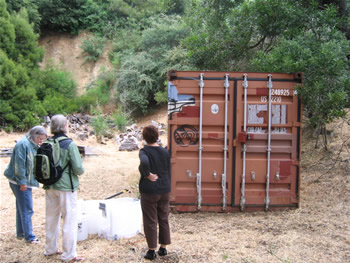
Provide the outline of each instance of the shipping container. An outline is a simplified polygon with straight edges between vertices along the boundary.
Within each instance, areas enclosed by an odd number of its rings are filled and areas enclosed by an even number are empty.
[[[216,212],[253,211],[295,208],[299,206],[300,178],[301,131],[302,105],[297,91],[302,87],[303,73],[290,74],[274,73],[224,72],[203,71],[169,71],[168,78],[168,148],[171,155],[171,209],[181,212],[208,211]]]

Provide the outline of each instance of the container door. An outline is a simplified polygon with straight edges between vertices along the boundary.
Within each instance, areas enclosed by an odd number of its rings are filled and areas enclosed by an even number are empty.
[[[232,187],[232,151],[227,150],[230,144],[232,147],[233,133],[233,122],[232,115],[233,109],[232,82],[230,83],[225,73],[219,73],[180,72],[175,78],[170,78],[169,85],[169,118],[168,122],[169,146],[171,151],[172,195],[171,203],[183,211],[192,210],[225,210],[227,205],[231,205]]]
[[[278,207],[298,207],[299,181],[299,172],[301,125],[301,105],[295,88],[301,81],[301,76],[295,76],[291,74],[276,74],[248,73],[245,80],[238,83],[237,96],[237,126],[238,130],[235,136],[236,148],[236,178],[234,204],[240,205],[241,210],[260,207],[266,210]]]
[[[171,171],[172,181],[171,204],[179,211],[236,211],[249,209],[260,210],[281,207],[297,206],[299,198],[299,172],[301,125],[301,105],[295,89],[301,82],[301,75],[284,74],[222,72],[172,71],[169,75],[169,91],[168,146],[171,153]]]

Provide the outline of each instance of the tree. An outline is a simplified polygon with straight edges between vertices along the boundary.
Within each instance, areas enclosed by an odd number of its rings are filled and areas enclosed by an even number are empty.
[[[162,5],[160,0],[111,0],[110,3],[109,9],[116,14],[125,18],[129,17],[132,18],[141,18],[148,17],[156,13],[159,13],[162,9]]]
[[[338,15],[342,20],[342,22],[339,28],[346,36],[347,40],[350,40],[350,16],[349,18],[350,12],[350,1],[348,0],[320,0],[318,1],[321,9],[326,8],[328,7],[326,6],[332,5],[336,6],[338,11]],[[349,54],[348,59],[350,59],[350,55]]]
[[[161,16],[150,19],[150,27],[145,29],[137,35],[137,39],[134,46],[127,49],[125,45],[114,45],[118,47],[114,52],[119,53],[121,58],[121,65],[118,74],[118,81],[116,87],[118,100],[123,104],[125,112],[131,112],[135,114],[144,114],[151,110],[156,103],[155,93],[164,91],[164,83],[167,78],[167,72],[175,64],[178,70],[185,69],[186,59],[180,62],[173,56],[176,49],[176,54],[181,54],[179,46],[181,41],[188,33],[186,26],[182,23],[181,18],[177,16]],[[125,42],[130,44],[130,41]]]
[[[41,29],[44,31],[48,30],[55,31],[75,33],[78,33],[81,28],[82,30],[82,18],[86,15],[84,12],[84,5],[86,2],[86,0],[77,0],[73,1],[69,0],[40,0],[38,6],[39,4],[39,12],[42,16],[41,25]]]
[[[186,3],[188,3],[187,1],[183,0],[165,0],[163,1],[164,9],[168,15],[177,14],[181,15],[185,14],[186,8]]]
[[[303,87],[298,93],[302,96],[305,111],[310,118],[311,125],[319,133],[324,132],[326,124],[334,119],[345,114],[344,108],[350,106],[349,102],[350,86],[349,42],[347,35],[348,16],[342,16],[348,13],[347,1],[318,1],[266,0],[244,1],[236,7],[229,1],[209,0],[200,5],[195,1],[194,16],[188,21],[193,29],[192,33],[184,42],[188,50],[191,61],[199,68],[217,70],[256,71],[284,72],[288,73],[304,72],[305,81]]]
[[[29,23],[33,26],[35,32],[39,34],[40,27],[41,17],[38,10],[38,1],[34,0],[6,0],[7,5],[7,9],[9,13],[14,13],[12,12],[18,13],[25,10],[28,14],[28,19]]]
[[[41,60],[43,53],[37,44],[37,37],[34,33],[32,28],[24,18],[16,14],[10,15],[6,9],[6,4],[4,0],[0,0],[0,27],[2,31],[0,35],[0,103],[1,106],[0,111],[1,115],[0,120],[1,125],[8,128],[10,130],[14,128],[23,130],[33,125],[38,123],[38,116],[42,116],[46,113],[41,104],[37,99],[34,83],[30,76],[30,72],[35,71],[36,63]]]
[[[11,15],[10,22],[14,26],[16,38],[14,44],[14,51],[11,55],[11,58],[15,61],[31,69],[36,68],[38,63],[41,62],[44,54],[43,48],[39,46],[37,42],[39,35],[34,33],[33,28],[28,22],[28,17],[26,12],[27,11],[23,10],[16,14]]]

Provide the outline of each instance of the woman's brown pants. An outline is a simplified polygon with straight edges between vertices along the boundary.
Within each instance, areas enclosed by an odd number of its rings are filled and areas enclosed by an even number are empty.
[[[168,223],[169,207],[170,193],[162,194],[149,194],[141,193],[141,206],[143,215],[143,219],[144,231],[146,237],[147,243],[149,248],[157,248],[157,226],[159,223],[159,244],[167,245],[171,243],[169,221]]]

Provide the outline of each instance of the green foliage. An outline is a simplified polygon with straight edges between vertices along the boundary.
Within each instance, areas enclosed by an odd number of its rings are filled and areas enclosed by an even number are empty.
[[[8,100],[8,105],[10,105],[12,113],[5,115],[6,121],[6,126],[12,127],[23,131],[29,127],[39,124],[39,116],[42,116],[46,114],[46,112],[39,101],[37,100],[36,95],[35,88],[31,87],[22,87],[16,89],[16,94],[12,98]]]
[[[124,112],[121,106],[119,106],[117,110],[117,111],[112,114],[112,118],[113,122],[116,127],[120,132],[124,132],[126,127],[131,121],[131,118],[129,113]]]
[[[87,62],[91,61],[95,62],[98,60],[104,49],[105,38],[97,36],[96,35],[90,38],[84,39],[81,47],[84,52],[84,53],[89,54],[85,57],[84,62]]]
[[[34,0],[6,0],[7,5],[7,9],[9,13],[15,12],[19,12],[23,14],[23,11],[27,12],[28,16],[28,20],[34,29],[34,32],[39,33],[40,28],[41,16],[39,13],[38,8],[38,1]]]
[[[106,70],[105,68],[102,68],[100,73],[96,81],[94,82],[96,83],[95,85],[100,88],[101,91],[106,94],[110,95],[111,88],[112,88],[116,81],[116,73],[113,71]]]
[[[77,98],[76,103],[80,111],[85,112],[90,110],[92,108],[89,106],[98,104],[100,105],[104,105],[110,102],[113,102],[114,98],[113,93],[112,95],[111,90],[115,83],[116,79],[115,72],[113,71],[105,71],[104,68],[99,75],[96,81],[93,82],[88,85],[84,94]]]
[[[38,84],[38,96],[41,101],[47,95],[53,96],[55,94],[61,94],[67,99],[71,99],[76,97],[77,93],[77,85],[70,72],[63,71],[55,66],[51,63],[52,64],[48,64],[46,68],[42,70],[38,78],[40,80],[40,84]]]
[[[150,55],[144,52],[141,52],[132,56],[128,57],[122,65],[122,68],[119,73],[119,79],[116,88],[119,101],[122,103],[123,107],[129,111],[137,114],[142,113],[146,113],[148,108],[149,101],[153,100],[152,99],[152,94],[156,88],[155,83],[158,80],[153,78],[150,74],[154,74],[157,70],[157,65]],[[156,78],[158,76],[153,76]]]
[[[156,92],[154,98],[155,96],[155,99],[157,103],[158,104],[162,104],[167,103],[168,99],[168,89],[166,88],[164,90]],[[165,81],[164,86],[165,87],[168,87],[168,81]]]
[[[88,110],[91,104],[94,104],[99,103],[103,105],[107,104],[109,101],[110,97],[109,93],[104,93],[99,86],[97,86],[87,90],[79,99],[80,103],[81,103],[80,107],[82,111],[84,111]]]
[[[340,32],[332,30],[326,25],[318,28],[317,32],[311,31],[299,35],[292,40],[288,39],[281,39],[280,44],[267,54],[260,52],[256,58],[252,61],[255,69],[264,71],[281,72],[304,72],[304,86],[299,91],[301,97],[302,95],[305,110],[310,118],[310,122],[315,129],[322,129],[328,123],[334,119],[345,115],[344,109],[348,104],[349,85],[350,80],[349,71],[349,61],[345,58],[350,51],[348,42]]]
[[[78,107],[80,112],[86,112],[90,110],[90,106],[96,104],[97,101],[96,98],[91,96],[87,92],[83,94],[76,100],[77,107]]]
[[[44,52],[42,48],[38,46],[37,39],[38,41],[38,35],[33,32],[33,28],[28,22],[27,18],[28,16],[25,10],[24,10],[19,13],[14,13],[10,17],[4,6],[4,9],[0,13],[3,14],[0,18],[0,48],[5,52],[9,59],[26,67],[30,68],[34,68],[38,62],[42,60]]]
[[[161,1],[157,0],[142,0],[144,1],[136,0],[127,0],[129,1],[121,0],[110,0],[110,4],[109,8],[111,13],[112,12],[116,14],[123,17],[140,18],[147,17],[160,12],[162,9]]]
[[[8,130],[24,130],[38,124],[41,117],[50,112],[54,114],[76,110],[71,102],[75,95],[75,89],[76,85],[72,79],[64,72],[53,68],[53,67],[40,71],[38,65],[43,56],[43,49],[37,44],[38,35],[34,33],[33,28],[28,22],[28,15],[26,9],[20,9],[19,12],[11,12],[11,16],[6,10],[6,6],[4,1],[0,0],[0,21],[1,25],[0,46],[2,47],[0,51],[0,83],[1,111],[0,124]],[[10,2],[14,4],[15,0]]]
[[[170,7],[165,7],[162,0],[111,0],[107,1],[101,0],[79,0],[75,1],[65,0],[39,0],[37,5],[39,13],[41,16],[41,22],[40,26],[43,31],[47,30],[69,32],[75,34],[82,30],[87,29],[93,32],[97,32],[108,38],[113,38],[116,29],[129,23],[129,20],[138,20],[138,22],[151,16],[171,9]],[[176,6],[172,6],[174,11],[180,11],[183,5],[181,4],[182,0],[178,0]],[[22,5],[27,7],[29,5]],[[16,2],[16,0],[11,1]]]
[[[118,36],[112,43],[112,51],[109,56],[110,56],[110,59],[115,66],[119,66],[121,57],[136,52],[140,44],[140,36],[142,33],[140,29],[136,28],[128,28],[128,30],[118,30],[116,34]]]
[[[167,90],[163,90],[165,91],[158,91],[155,95],[155,99],[158,105],[159,104],[167,103],[168,98],[168,94]]]
[[[16,14],[10,15],[6,10],[6,4],[4,0],[0,0],[0,27],[2,31],[0,35],[0,95],[1,115],[0,120],[2,126],[9,130],[18,129],[23,130],[33,125],[38,124],[38,116],[46,113],[40,102],[37,98],[35,86],[35,81],[31,77],[31,72],[35,71],[35,64],[40,58],[42,54],[41,50],[37,45],[37,39],[31,27],[25,19]]]
[[[186,9],[186,4],[189,2],[185,0],[163,0],[164,9],[166,14],[170,15],[174,14],[178,14],[182,15],[184,14]]]
[[[76,102],[80,111],[89,111],[91,105],[99,104],[100,105],[104,105],[110,102],[114,99],[113,95],[111,94],[111,90],[115,83],[116,79],[115,72],[111,71],[105,71],[104,68],[99,75],[96,81],[92,82],[87,88],[86,92],[77,99]]]
[[[49,30],[54,31],[69,32],[75,34],[79,32],[83,28],[83,24],[81,20],[85,15],[83,7],[86,1],[87,0],[77,0],[73,1],[69,0],[40,0],[38,4],[39,6],[39,12],[42,16],[41,25],[41,30]]]
[[[39,46],[37,42],[39,35],[35,34],[31,25],[29,25],[28,20],[24,18],[27,16],[25,11],[22,11],[19,13],[11,16],[10,22],[11,21],[15,28],[16,39],[15,46],[15,51],[12,58],[19,63],[29,68],[33,68],[37,67],[37,63],[43,60],[42,59],[44,54],[44,50]]]
[[[12,57],[14,56],[15,48],[15,38],[16,38],[14,25],[10,22],[9,18],[10,18],[9,14],[6,9],[6,5],[4,0],[0,0],[0,15],[1,13],[0,20],[0,50],[1,50],[6,53],[8,57]]]
[[[188,24],[193,30],[191,35],[185,39],[184,44],[189,51],[191,62],[201,69],[220,70],[231,70],[238,71],[254,56],[256,51],[260,49],[269,50],[276,42],[277,36],[281,34],[292,37],[295,32],[299,32],[304,29],[304,19],[306,15],[304,10],[297,1],[285,0],[287,1],[275,0],[258,0],[256,1],[244,1],[238,7],[226,1],[209,1],[209,4],[203,6],[199,5],[194,6],[192,10],[193,15],[188,18]]]
[[[188,34],[188,30],[185,26],[185,24],[181,23],[180,17],[176,16],[160,16],[159,18],[157,17],[151,20],[151,26],[142,32],[142,36],[140,44],[140,50],[145,51],[151,52],[152,55],[156,57],[159,56],[164,55],[164,53],[180,44],[179,40],[184,38]]]
[[[111,24],[112,22],[108,14],[108,7],[109,5],[108,1],[100,0],[88,0],[82,5],[81,10],[84,15],[80,18],[81,23],[82,21],[82,29],[87,29],[90,31],[95,32],[99,32],[104,33],[103,29],[107,24]],[[111,23],[106,23],[109,21]]]
[[[197,68],[192,64],[191,64],[190,60],[187,55],[188,54],[188,50],[187,50],[181,45],[180,45],[171,49],[166,53],[164,58],[165,62],[164,61],[165,66],[161,71],[162,76],[167,75],[168,71],[172,69],[181,70],[194,70]]]
[[[348,17],[341,17],[341,14],[348,14],[350,9],[341,10],[332,5],[324,5],[325,1],[281,0],[263,0],[247,1],[212,0],[208,1],[194,1],[191,12],[192,16],[188,18],[187,22],[192,29],[192,33],[184,40],[183,44],[188,51],[190,63],[201,69],[243,71],[284,72],[290,73],[299,72],[304,72],[304,83],[298,94],[302,97],[305,111],[310,118],[310,122],[316,130],[324,130],[326,123],[344,115],[344,108],[349,106],[350,83],[349,46],[350,33],[346,30]],[[331,2],[338,4],[337,0]]]
[[[54,93],[48,94],[46,95],[43,101],[43,106],[48,113],[52,115],[59,114],[68,114],[79,111],[78,105],[75,103],[75,99],[70,99],[66,98],[63,94],[56,92],[52,92]]]
[[[91,106],[90,112],[94,115],[91,119],[90,122],[90,124],[93,128],[95,132],[97,140],[98,141],[100,142],[102,140],[103,136],[107,135],[110,130],[110,127],[108,123],[108,120],[104,117],[103,112],[99,104],[95,104],[97,105],[94,107]]]
[[[21,4],[33,4],[29,0],[22,3],[11,1],[11,15],[6,10],[6,4],[4,0],[0,0],[0,32],[1,30],[0,39],[0,99],[1,110],[0,125],[8,130],[25,130],[35,125],[39,124],[40,118],[49,112],[53,114],[58,113],[70,113],[77,110],[73,102],[76,95],[76,85],[69,73],[57,69],[52,66],[50,66],[41,72],[37,64],[42,60],[43,54],[43,49],[37,45],[38,35],[34,33],[33,28],[28,21],[29,17],[28,13]],[[19,10],[15,10],[18,6]]]
[[[164,92],[165,88],[163,84],[167,77],[168,70],[173,69],[175,65],[178,70],[187,68],[186,64],[188,60],[175,59],[174,54],[185,54],[179,46],[181,40],[187,35],[188,31],[182,22],[180,17],[174,16],[161,16],[150,19],[150,27],[142,31],[141,37],[137,38],[131,37],[137,46],[133,46],[127,50],[122,51],[122,47],[127,45],[122,41],[114,44],[114,52],[119,55],[118,59],[122,62],[118,74],[118,82],[116,86],[118,100],[123,106],[127,110],[137,115],[142,114],[146,114],[157,102],[154,95],[158,92]]]
[[[10,18],[9,17],[9,13],[7,11],[7,5],[5,0],[1,0],[0,3],[0,17],[2,17],[6,19]]]

